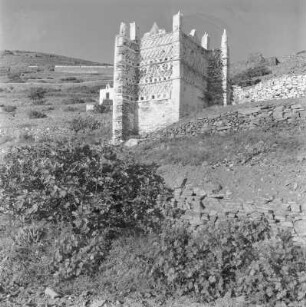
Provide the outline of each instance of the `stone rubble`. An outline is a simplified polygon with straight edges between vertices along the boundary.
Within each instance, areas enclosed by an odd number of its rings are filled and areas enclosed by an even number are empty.
[[[182,218],[190,224],[190,226],[196,229],[209,221],[215,222],[229,218],[248,217],[252,219],[260,219],[263,215],[267,218],[274,235],[278,229],[289,230],[292,234],[296,243],[306,245],[306,203],[300,204],[293,202],[284,202],[277,199],[269,198],[253,200],[249,202],[244,202],[234,201],[230,199],[230,195],[224,194],[220,191],[212,194],[204,187],[184,187],[175,189],[173,199],[170,200],[171,204],[184,211]]]
[[[291,123],[306,119],[306,104],[292,102],[285,105],[269,105],[255,106],[242,108],[236,111],[228,112],[224,114],[212,117],[205,117],[191,120],[180,123],[147,135],[144,137],[151,138],[171,138],[187,136],[195,136],[199,134],[212,134],[216,133],[221,134],[253,129],[257,127],[261,127],[275,124],[281,122],[290,124]]]
[[[249,102],[254,102],[277,99],[300,98],[306,96],[306,75],[285,75],[280,77],[267,80],[259,83],[254,86],[250,87],[243,88],[239,86],[233,86],[233,91],[232,96],[234,104],[239,104]]]

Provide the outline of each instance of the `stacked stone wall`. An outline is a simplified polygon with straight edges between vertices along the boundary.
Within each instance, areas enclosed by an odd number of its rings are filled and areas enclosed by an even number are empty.
[[[217,133],[222,134],[252,129],[275,124],[280,122],[287,123],[291,123],[300,120],[306,120],[306,101],[300,101],[300,103],[289,103],[282,105],[271,104],[252,107],[247,107],[241,108],[236,111],[228,112],[217,116],[209,117],[203,117],[195,119],[187,120],[183,122],[158,131],[147,136],[151,138],[171,138],[189,136],[195,136],[201,134],[212,134]]]
[[[272,230],[272,234],[277,234],[278,230],[289,230],[293,236],[296,243],[306,245],[306,203],[301,204],[294,202],[284,202],[279,199],[261,198],[248,202],[239,202],[231,200],[229,195],[220,193],[217,189],[193,187],[183,187],[174,190],[174,196],[170,201],[173,206],[183,210],[183,214],[182,218],[187,221],[192,228],[197,229],[208,222],[212,222],[216,223],[227,218],[232,218],[247,217],[254,220],[266,217]]]
[[[113,70],[113,66],[109,65],[110,66],[57,66],[57,64],[54,68],[55,73],[56,72],[67,73],[72,73],[91,74],[112,74]]]
[[[261,82],[254,86],[250,87],[244,88],[237,86],[233,86],[233,95],[232,99],[234,104],[239,104],[249,102],[266,101],[264,100],[283,99],[304,97],[306,94],[306,75],[286,75],[281,77],[270,79],[266,81]]]

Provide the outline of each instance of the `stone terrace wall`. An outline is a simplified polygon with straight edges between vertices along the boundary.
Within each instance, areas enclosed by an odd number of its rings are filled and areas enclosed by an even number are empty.
[[[151,138],[170,138],[188,136],[194,136],[205,133],[211,134],[216,133],[223,134],[231,132],[242,131],[273,124],[279,122],[291,123],[300,119],[306,119],[306,105],[305,101],[300,103],[289,103],[286,105],[265,105],[247,108],[242,108],[236,111],[230,112],[210,118],[207,117],[199,118],[195,120],[186,121],[180,124],[177,124],[148,135]]]
[[[234,104],[239,104],[247,102],[262,101],[276,99],[298,98],[306,96],[306,75],[287,75],[277,78],[270,79],[266,81],[261,82],[254,86],[245,88],[242,88],[238,86],[233,86],[233,95],[232,99]]]
[[[218,187],[208,187],[208,189],[195,187],[184,187],[175,189],[174,196],[170,201],[173,206],[184,210],[183,219],[187,221],[191,227],[197,229],[209,221],[217,222],[224,219],[229,218],[248,217],[252,219],[259,219],[264,215],[268,220],[272,230],[272,234],[276,234],[278,229],[289,230],[292,234],[296,243],[306,245],[306,204],[300,204],[293,202],[284,202],[279,199],[272,199],[260,198],[254,201],[245,203],[232,201],[228,195],[219,193]]]
[[[112,75],[113,71],[113,66],[109,65],[109,66],[66,66],[60,66],[56,65],[54,68],[54,71],[57,72],[65,73],[69,73],[96,74],[103,74],[107,73]]]

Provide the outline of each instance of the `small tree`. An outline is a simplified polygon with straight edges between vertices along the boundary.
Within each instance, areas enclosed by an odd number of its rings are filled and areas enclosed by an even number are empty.
[[[47,91],[46,89],[39,87],[37,88],[31,88],[30,92],[28,96],[32,101],[34,105],[40,105],[45,103],[45,95]]]

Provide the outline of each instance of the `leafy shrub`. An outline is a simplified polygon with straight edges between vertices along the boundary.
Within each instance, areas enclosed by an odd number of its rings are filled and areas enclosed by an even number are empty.
[[[5,164],[1,166],[0,182],[2,187],[1,202],[5,211],[16,217],[22,218],[26,223],[46,221],[59,225],[64,224],[63,230],[59,236],[55,246],[57,251],[54,256],[53,263],[54,270],[60,277],[65,278],[78,275],[84,272],[95,272],[107,254],[111,240],[119,235],[130,231],[146,233],[153,229],[159,229],[160,221],[162,214],[157,203],[157,195],[166,191],[162,179],[156,174],[156,167],[136,164],[130,159],[120,160],[111,148],[105,147],[101,151],[93,150],[88,146],[76,145],[57,142],[52,144],[45,143],[17,148],[7,155],[5,159]]]
[[[89,116],[85,117],[79,116],[78,117],[73,119],[70,123],[70,129],[77,133],[82,130],[84,133],[87,129],[88,130],[92,131],[100,128],[101,127],[101,123],[93,117]]]
[[[43,111],[49,112],[47,111],[53,111],[55,108],[53,106],[49,106],[49,107],[43,109]]]
[[[300,302],[302,307],[302,300],[306,304],[306,262],[305,251],[299,246],[294,245],[290,232],[280,232],[278,235],[278,240],[268,242],[263,242],[258,245],[256,251],[256,256],[247,269],[240,277],[238,281],[237,291],[249,297],[253,303],[274,305],[281,302],[285,303],[286,306],[293,302]]]
[[[34,137],[33,133],[32,133],[28,131],[23,131],[19,136],[19,142],[24,142],[29,143],[29,142],[31,143],[35,141],[35,137]]]
[[[150,270],[154,261],[154,256],[157,250],[156,245],[157,237],[153,234],[144,236],[142,235],[137,236],[133,235],[123,236],[113,241],[109,253],[101,266],[97,279],[101,286],[108,289],[108,291],[114,291],[128,293],[135,291],[142,293],[146,293],[151,292],[160,293],[161,291],[156,284],[154,279],[150,274]]]
[[[187,294],[192,293],[205,301],[210,302],[222,297],[230,291],[235,293],[235,290],[238,272],[244,272],[256,256],[254,247],[254,243],[264,240],[269,236],[269,228],[267,220],[263,219],[256,221],[246,219],[236,220],[232,219],[217,223],[217,226],[212,223],[205,225],[202,230],[198,232],[194,235],[184,227],[167,228],[161,235],[159,246],[159,250],[156,254],[154,264],[151,271],[156,282],[167,292],[172,293]]]
[[[29,92],[28,98],[31,99],[33,104],[36,105],[40,105],[45,103],[45,95],[47,91],[46,89],[40,87],[30,88],[30,94]]]
[[[65,108],[64,111],[69,112],[73,112],[78,111],[78,108],[70,106],[69,106]]]
[[[52,238],[49,236],[50,226],[46,227],[45,223],[37,223],[34,225],[26,225],[13,219],[10,219],[9,224],[4,229],[3,236],[0,236],[1,245],[0,246],[0,282],[4,289],[8,292],[16,290],[16,286],[18,283],[18,287],[36,284],[46,280],[50,274],[51,246]]]
[[[9,71],[8,76],[10,82],[19,83],[24,83],[24,81],[21,77],[21,72],[10,72]]]
[[[81,98],[77,97],[70,97],[72,98],[65,99],[63,100],[63,104],[78,104],[85,103],[85,100]]]
[[[110,109],[105,106],[106,105],[100,104],[102,105],[98,104],[95,104],[94,107],[94,112],[97,113],[104,113],[108,111]]]
[[[235,75],[232,79],[232,84],[234,84],[238,85],[242,87],[251,86],[256,84],[260,82],[262,80],[259,77],[266,75],[271,74],[271,70],[268,67],[264,66],[255,66],[257,67],[250,68],[242,72]]]
[[[8,105],[7,106],[3,106],[2,109],[6,112],[11,113],[9,112],[13,112],[18,108],[16,106]]]
[[[79,83],[84,81],[82,80],[81,80],[75,77],[68,77],[64,78],[59,79],[64,82],[70,82]]]
[[[30,119],[33,119],[44,118],[48,116],[44,113],[39,111],[34,110],[30,110],[32,111],[29,111],[28,115]]]

